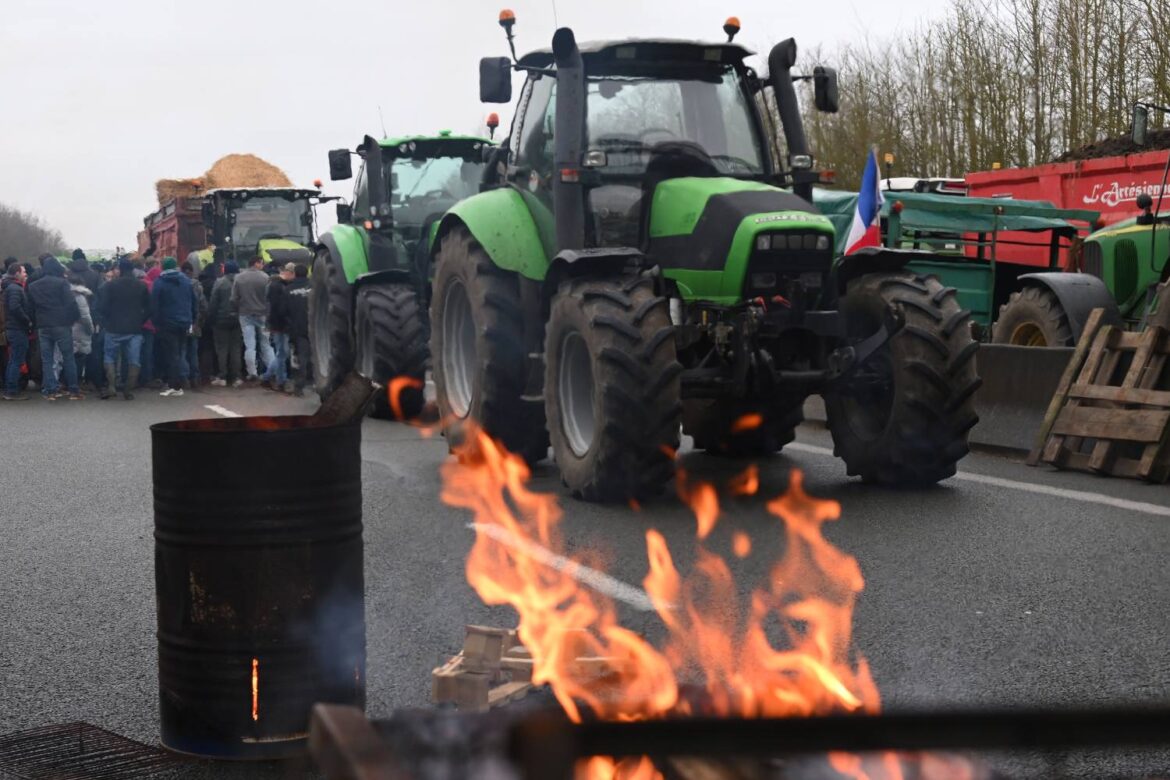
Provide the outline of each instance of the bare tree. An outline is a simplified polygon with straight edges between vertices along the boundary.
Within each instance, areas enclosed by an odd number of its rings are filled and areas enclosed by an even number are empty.
[[[62,235],[59,231],[48,226],[37,216],[0,203],[0,251],[5,257],[14,256],[23,260],[35,258],[46,252],[59,253],[65,251],[65,243]]]

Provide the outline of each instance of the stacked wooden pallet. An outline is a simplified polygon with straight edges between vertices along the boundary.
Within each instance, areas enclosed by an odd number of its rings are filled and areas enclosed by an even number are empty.
[[[1167,377],[1167,360],[1170,355],[1170,340],[1167,329],[1156,323],[1141,332],[1127,332],[1113,325],[1102,325],[1103,310],[1094,310],[1054,395],[1028,463],[1034,465],[1043,462],[1054,466],[1163,483],[1170,477],[1170,382]]]
[[[453,703],[458,710],[481,711],[500,706],[523,697],[532,689],[532,657],[519,641],[514,630],[467,625],[463,651],[432,671],[432,700],[436,703]]]

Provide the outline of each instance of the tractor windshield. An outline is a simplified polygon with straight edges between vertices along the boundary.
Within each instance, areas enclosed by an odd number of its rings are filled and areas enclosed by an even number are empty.
[[[399,158],[389,165],[390,172],[391,202],[396,226],[407,240],[418,238],[425,226],[463,199],[478,192],[483,166],[479,159],[469,160],[461,156],[439,156],[425,159]]]
[[[607,154],[603,174],[640,175],[657,148],[689,149],[702,158],[708,158],[718,175],[751,176],[764,173],[761,139],[735,69],[729,65],[697,69],[688,79],[617,75],[589,77],[587,107],[588,149]]]
[[[311,242],[310,227],[304,223],[310,207],[306,199],[291,200],[278,196],[254,196],[233,202],[234,223],[232,227],[232,242],[239,247],[254,247],[264,238],[283,238],[305,245]]]

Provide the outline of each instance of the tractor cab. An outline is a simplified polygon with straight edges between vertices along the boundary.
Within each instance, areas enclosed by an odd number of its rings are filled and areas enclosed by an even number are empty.
[[[265,262],[310,264],[313,257],[310,247],[314,241],[314,205],[322,195],[316,190],[290,188],[218,188],[205,193],[202,206],[204,223],[215,246],[223,248],[223,259],[235,261],[244,267],[253,256],[259,255]]]
[[[425,267],[434,230],[443,214],[458,201],[478,192],[484,169],[485,152],[492,144],[484,138],[454,135],[443,130],[437,136],[413,136],[375,140],[368,135],[354,153],[362,161],[355,180],[352,205],[339,208],[339,223],[355,225],[371,234],[371,252],[377,252],[377,245],[384,244],[383,253],[394,252],[399,263],[409,258],[416,265]],[[338,180],[353,178],[350,151],[342,149],[329,152],[331,179]]]

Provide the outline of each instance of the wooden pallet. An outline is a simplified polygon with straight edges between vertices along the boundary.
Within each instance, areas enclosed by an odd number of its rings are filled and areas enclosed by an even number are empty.
[[[458,710],[483,711],[521,699],[533,690],[533,659],[528,650],[520,643],[515,630],[468,625],[463,650],[432,671],[432,702],[437,703],[453,703]],[[569,637],[580,636],[582,641],[570,641],[566,648],[566,656],[573,659],[565,670],[576,678],[595,677],[600,680],[625,666],[611,658],[587,655],[583,632],[574,632]]]
[[[1103,310],[1093,311],[1051,403],[1028,463],[1033,466],[1043,461],[1053,466],[1162,483],[1170,477],[1170,457],[1166,451],[1170,436],[1170,392],[1164,377],[1170,346],[1167,329],[1155,325],[1139,333],[1127,332],[1115,326],[1102,325]]]

